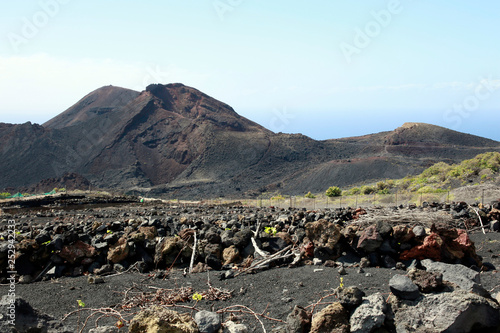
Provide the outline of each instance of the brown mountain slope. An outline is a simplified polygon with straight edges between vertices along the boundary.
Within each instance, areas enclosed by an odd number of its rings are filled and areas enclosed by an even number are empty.
[[[150,85],[141,93],[114,87],[104,87],[92,92],[66,111],[41,126],[28,123],[20,125],[0,124],[0,157],[5,163],[0,166],[0,187],[24,187],[48,178],[57,178],[67,172],[74,172],[90,180],[93,186],[181,198],[200,198],[226,195],[234,196],[255,195],[264,191],[278,190],[288,194],[301,194],[307,191],[323,191],[330,185],[344,186],[369,180],[400,177],[419,172],[429,165],[438,161],[457,162],[486,151],[500,151],[499,142],[457,132],[433,125],[408,123],[393,131],[336,140],[316,141],[300,134],[276,134],[239,115],[229,106],[195,89],[180,84]]]
[[[113,111],[124,106],[137,97],[139,93],[135,91],[123,88],[110,86],[106,86],[91,92],[74,105],[64,112],[43,124],[43,126],[47,128],[58,129],[71,126],[80,123],[88,122],[91,119]]]

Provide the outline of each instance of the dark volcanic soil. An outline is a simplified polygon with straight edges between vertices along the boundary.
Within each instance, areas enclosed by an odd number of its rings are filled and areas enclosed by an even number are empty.
[[[243,274],[228,280],[219,280],[220,272],[200,273],[184,276],[181,269],[175,269],[165,280],[138,273],[128,273],[105,277],[103,284],[89,284],[86,277],[64,278],[25,285],[17,285],[16,294],[25,299],[34,307],[58,319],[78,308],[77,300],[81,299],[88,309],[106,307],[116,308],[129,318],[137,310],[125,311],[118,308],[124,297],[124,292],[132,287],[137,287],[133,291],[156,292],[155,288],[178,289],[182,287],[192,288],[191,293],[202,293],[208,289],[208,276],[213,287],[232,291],[232,297],[224,301],[212,301],[202,300],[197,304],[192,300],[178,305],[196,306],[197,309],[220,310],[233,305],[245,305],[257,313],[264,313],[272,318],[284,320],[296,304],[306,307],[314,304],[324,296],[331,294],[340,284],[340,276],[337,268],[318,266],[304,266],[296,268],[277,268],[253,274]],[[395,274],[404,274],[404,271],[381,268],[366,268],[364,273],[358,273],[358,268],[347,268],[347,275],[343,275],[344,286],[357,286],[368,295],[378,292],[389,294],[388,280]],[[485,235],[477,232],[470,236],[475,241],[480,256],[500,268],[500,233],[489,233]],[[497,270],[481,273],[481,283],[488,290],[500,291],[500,274]],[[241,318],[252,330],[261,331],[260,324],[251,315],[246,315]],[[68,325],[77,325],[78,317],[75,313],[64,322]],[[281,323],[263,319],[267,330]],[[91,311],[81,312],[81,320],[89,315]],[[6,286],[0,286],[1,295],[6,293]],[[334,296],[323,300],[327,302],[336,300]],[[94,319],[87,324],[90,328],[94,327]],[[192,311],[188,309],[177,308],[178,311]],[[320,304],[315,311],[325,306]],[[115,323],[115,319],[106,322]],[[224,315],[227,320],[230,315]]]
[[[169,289],[167,295],[172,297],[184,290],[187,301],[178,303],[174,310],[192,313],[197,310],[205,309],[224,312],[224,321],[230,318],[229,310],[246,310],[241,307],[226,308],[232,306],[241,305],[275,320],[260,318],[268,331],[281,324],[278,320],[284,320],[296,304],[316,312],[335,300],[334,295],[322,300],[321,304],[314,305],[324,297],[331,294],[342,282],[344,286],[357,286],[368,295],[379,292],[389,295],[388,281],[395,274],[405,274],[406,271],[374,267],[365,268],[363,273],[358,273],[358,267],[346,267],[347,274],[342,276],[342,281],[337,268],[321,266],[306,265],[295,268],[282,267],[251,274],[242,274],[234,278],[221,280],[221,272],[216,271],[183,275],[183,268],[175,268],[164,278],[154,278],[154,271],[148,274],[141,274],[132,269],[127,273],[104,276],[104,283],[89,285],[87,276],[67,277],[27,284],[16,284],[16,295],[26,300],[35,308],[61,321],[64,316],[78,309],[77,299],[85,303],[85,309],[69,316],[63,323],[69,327],[69,331],[77,331],[76,326],[81,325],[91,315],[84,332],[95,326],[95,319],[102,316],[91,309],[110,308],[119,311],[125,320],[130,320],[139,308],[126,309],[122,308],[125,298],[157,292],[161,288]],[[477,253],[498,269],[500,265],[500,233],[476,231],[470,234],[471,239],[475,242]],[[203,299],[197,303],[190,297],[195,293],[203,294],[209,290],[209,285],[219,290],[231,292],[231,297],[225,300],[211,300]],[[500,292],[500,276],[497,269],[481,273],[481,281],[486,290]],[[407,213],[401,210],[399,214],[410,218],[415,223],[424,223],[424,218],[434,220],[443,218],[435,212]],[[116,220],[116,216],[113,212],[123,214],[127,211],[138,210],[137,206],[130,205],[94,211],[98,215],[109,216],[110,221]],[[252,315],[237,313],[236,315],[253,331],[262,331],[259,321]],[[402,221],[397,212],[387,213],[380,211],[388,219],[398,219]],[[100,325],[116,323],[117,318],[103,318],[99,321]],[[44,223],[50,219],[39,214],[33,222]],[[0,297],[8,293],[8,286],[0,285]],[[78,217],[78,211],[64,214]],[[371,223],[369,213],[363,223]],[[29,218],[27,214],[21,220]]]

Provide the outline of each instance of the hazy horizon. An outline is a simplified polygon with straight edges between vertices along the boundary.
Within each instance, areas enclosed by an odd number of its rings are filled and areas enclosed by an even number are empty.
[[[319,140],[360,135],[392,130],[406,122],[424,122],[500,141],[500,134],[496,129],[500,96],[500,75],[497,63],[500,55],[500,46],[493,42],[493,34],[500,29],[497,15],[500,11],[500,3],[478,3],[456,2],[452,6],[427,0],[413,1],[372,1],[361,3],[334,1],[313,4],[300,1],[246,1],[210,0],[196,4],[172,1],[150,1],[143,3],[105,1],[38,0],[0,4],[0,123],[43,123],[64,111],[87,94],[101,86],[112,85],[141,91],[149,84],[179,82],[197,89],[231,106],[240,114],[276,132],[300,133]]]

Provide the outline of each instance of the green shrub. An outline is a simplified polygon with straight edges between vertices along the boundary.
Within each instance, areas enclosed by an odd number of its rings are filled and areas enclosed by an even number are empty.
[[[305,198],[309,198],[312,199],[316,198],[315,194],[314,196],[310,191],[305,195]]]
[[[357,195],[361,193],[361,189],[359,187],[356,187],[352,188],[345,193],[348,195]]]
[[[375,189],[373,187],[369,186],[362,186],[360,192],[361,190],[361,194],[366,195],[371,194],[375,192]]]
[[[339,187],[335,186],[334,186],[327,188],[325,195],[328,197],[337,197],[342,195],[342,191]]]

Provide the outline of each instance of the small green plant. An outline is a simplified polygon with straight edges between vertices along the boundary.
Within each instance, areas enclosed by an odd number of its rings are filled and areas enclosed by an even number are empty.
[[[342,195],[342,191],[339,187],[335,186],[331,186],[333,187],[330,187],[326,190],[325,195],[328,197],[337,197]]]
[[[108,234],[113,234],[112,230],[109,230],[109,229],[105,232]]]
[[[42,243],[41,245],[48,245],[52,242],[49,240],[47,241]]]
[[[22,233],[20,231],[16,231],[15,233],[16,235],[20,235]]]
[[[198,293],[194,293],[192,296],[192,299],[196,301],[197,302],[201,301],[203,299],[203,295],[202,295]]]
[[[226,228],[223,230],[227,231],[231,231],[231,228]]]
[[[309,191],[305,196],[305,198],[313,199],[317,197]]]
[[[81,300],[79,299],[77,300],[78,308],[83,308],[85,307],[85,303]],[[81,320],[80,311],[78,311],[77,329],[77,331],[79,331],[80,323]]]
[[[340,281],[339,288],[342,289],[344,288],[343,277],[340,277]]]
[[[265,233],[266,233],[273,236],[277,233],[277,231],[275,227],[265,227],[265,231],[264,229]]]

